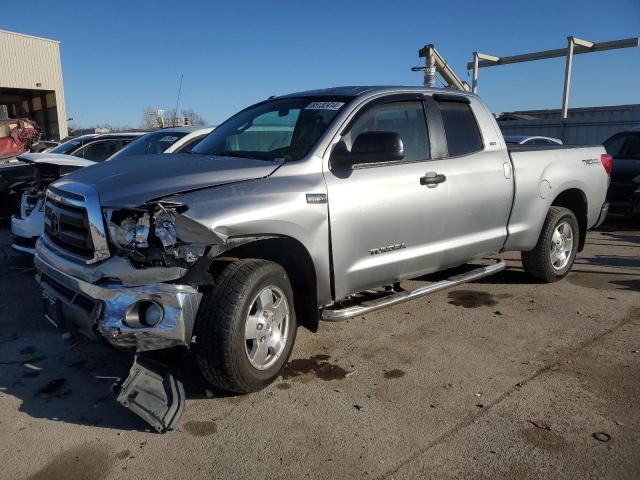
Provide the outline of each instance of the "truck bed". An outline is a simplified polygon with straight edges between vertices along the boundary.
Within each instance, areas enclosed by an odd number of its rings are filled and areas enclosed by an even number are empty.
[[[564,150],[573,149],[592,148],[603,147],[600,145],[531,145],[511,144],[507,144],[507,149],[509,153],[514,152],[540,151],[553,150]]]
[[[508,237],[504,250],[529,250],[535,247],[546,213],[560,193],[570,190],[586,199],[588,209],[584,220],[588,229],[597,222],[605,200],[609,179],[600,160],[600,155],[606,153],[602,145],[587,146],[567,145],[560,146],[542,145],[509,145],[507,149],[511,159],[514,176],[515,194],[513,206],[508,225]]]

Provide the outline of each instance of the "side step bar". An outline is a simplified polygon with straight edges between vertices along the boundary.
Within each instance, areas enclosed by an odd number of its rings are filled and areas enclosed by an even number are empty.
[[[339,309],[326,309],[322,311],[321,320],[336,322],[359,316],[424,296],[465,283],[473,281],[499,272],[505,269],[506,265],[503,260],[499,260],[496,264],[480,267],[468,272],[450,277],[447,279],[410,291],[403,291],[397,292],[378,298],[365,301],[359,304]]]

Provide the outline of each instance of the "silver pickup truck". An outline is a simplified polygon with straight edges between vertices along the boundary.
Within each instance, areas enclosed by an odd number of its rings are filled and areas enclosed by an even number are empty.
[[[221,388],[236,392],[256,391],[275,379],[290,355],[299,324],[315,332],[319,320],[338,320],[353,317],[500,271],[505,267],[500,260],[412,291],[403,290],[400,281],[455,267],[505,251],[521,251],[524,268],[540,281],[553,282],[566,276],[585,241],[586,231],[602,222],[607,211],[605,200],[612,162],[602,147],[516,146],[508,149],[491,112],[477,96],[448,90],[407,87],[341,87],[275,97],[240,111],[207,136],[190,154],[147,156],[123,162],[107,162],[72,173],[51,185],[46,193],[45,233],[37,243],[35,261],[49,321],[57,325],[73,325],[85,334],[140,353],[177,347],[192,348],[206,380]]]

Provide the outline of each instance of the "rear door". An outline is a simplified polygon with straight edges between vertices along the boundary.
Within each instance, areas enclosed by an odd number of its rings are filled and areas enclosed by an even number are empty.
[[[432,172],[441,172],[444,160],[437,159],[429,140],[431,132],[427,125],[423,97],[414,95],[410,98],[393,96],[370,102],[362,108],[340,135],[349,150],[359,134],[372,131],[398,132],[403,142],[406,155],[402,161],[355,165],[349,172],[328,170],[325,174],[328,192],[335,298],[339,299],[353,293],[438,270],[443,264],[446,245],[445,225],[448,183],[433,183],[431,187],[421,183],[421,178]]]
[[[445,232],[448,244],[444,262],[448,267],[465,263],[471,259],[498,252],[506,240],[508,219],[513,197],[513,181],[511,177],[511,165],[507,153],[495,137],[495,129],[485,109],[477,100],[462,96],[446,95],[435,95],[445,133],[447,148],[446,171],[448,194]]]

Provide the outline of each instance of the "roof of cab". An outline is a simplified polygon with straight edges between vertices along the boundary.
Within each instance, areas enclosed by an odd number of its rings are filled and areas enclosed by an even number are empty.
[[[408,91],[425,92],[439,92],[454,93],[471,96],[471,93],[445,88],[414,86],[388,86],[344,86],[332,87],[324,89],[311,90],[293,93],[280,96],[280,98],[293,97],[304,97],[311,96],[315,97],[330,96],[346,96],[355,97],[367,93],[372,93],[380,91],[387,91],[391,92],[396,90],[404,92]]]

